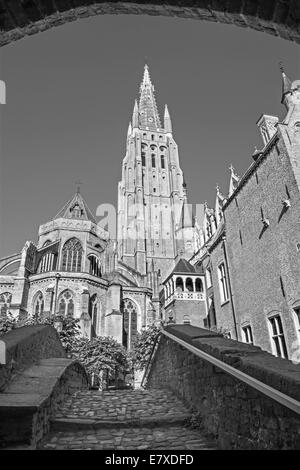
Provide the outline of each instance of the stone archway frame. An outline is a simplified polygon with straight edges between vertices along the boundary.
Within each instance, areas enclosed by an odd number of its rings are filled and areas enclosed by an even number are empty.
[[[300,43],[300,30],[299,26],[300,14],[300,8],[298,0],[237,0],[233,1],[215,0],[179,0],[157,1],[145,0],[120,2],[116,0],[95,2],[84,0],[77,0],[73,2],[57,0],[53,2],[46,0],[32,0],[28,2],[20,2],[8,0],[3,0],[0,13],[0,47],[29,35],[33,35],[60,25],[83,18],[103,14],[145,14],[153,16],[164,16],[197,19],[236,25],[242,27],[247,27],[289,40]],[[72,9],[72,4],[77,6]]]

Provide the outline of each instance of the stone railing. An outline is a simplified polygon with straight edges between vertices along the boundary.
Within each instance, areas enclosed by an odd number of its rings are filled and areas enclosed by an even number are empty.
[[[65,357],[66,353],[60,341],[57,331],[52,327],[48,325],[34,325],[15,329],[9,332],[4,335],[0,336],[2,356],[0,363],[0,392],[4,390],[12,378],[18,373],[41,359],[53,357]]]
[[[168,325],[160,336],[152,355],[143,383],[147,387],[170,389],[194,411],[196,420],[201,427],[216,438],[219,447],[223,449],[300,449],[299,431],[300,427],[300,365],[287,360],[275,357],[257,347],[226,338],[207,330],[189,325]]]
[[[205,301],[205,297],[203,292],[187,292],[181,291],[183,292],[174,292],[165,302],[165,306],[169,305],[172,301],[177,300],[188,300]]]

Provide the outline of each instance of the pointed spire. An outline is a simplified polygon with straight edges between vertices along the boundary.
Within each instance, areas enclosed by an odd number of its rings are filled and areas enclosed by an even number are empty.
[[[229,192],[229,197],[231,196],[237,187],[239,182],[240,178],[235,172],[235,170],[232,164],[231,164],[229,168],[229,169],[231,173],[230,177]]]
[[[127,137],[129,138],[132,133],[132,127],[131,122],[130,120],[128,128]]]
[[[172,124],[168,108],[167,104],[165,105],[164,118],[164,128],[166,132],[171,133],[172,133]]]
[[[156,130],[157,128],[161,128],[160,118],[158,112],[155,97],[154,91],[154,87],[152,84],[149,72],[149,68],[145,64],[143,78],[142,82],[140,86],[139,115],[139,121],[140,125],[145,127],[149,127],[149,129]]]
[[[133,128],[137,128],[139,125],[139,113],[137,100],[135,100],[134,108],[133,112],[132,121]]]
[[[80,192],[80,188],[78,186],[77,191],[73,197],[64,205],[52,220],[58,219],[60,218],[71,219],[88,220],[96,224],[96,221],[92,213],[88,207],[82,196]]]
[[[285,73],[285,71],[282,63],[280,61],[280,68],[282,76],[282,101],[280,102],[284,103],[285,95],[291,91],[292,82],[291,81]]]

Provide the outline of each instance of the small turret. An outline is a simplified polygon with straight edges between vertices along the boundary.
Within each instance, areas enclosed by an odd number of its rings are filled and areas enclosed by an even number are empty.
[[[133,128],[138,128],[139,126],[139,113],[137,100],[135,100],[134,108],[133,113],[132,120],[132,124]]]
[[[167,133],[172,133],[172,124],[169,112],[168,107],[169,106],[165,105],[164,120],[164,128]]]

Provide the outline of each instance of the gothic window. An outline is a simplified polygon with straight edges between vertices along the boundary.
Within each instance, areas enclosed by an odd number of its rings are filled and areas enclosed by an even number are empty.
[[[146,165],[146,160],[145,156],[146,158],[145,152],[142,152],[141,156],[142,160],[142,166],[145,167]]]
[[[187,278],[186,281],[186,289],[191,292],[193,292],[194,288],[193,290],[193,282],[191,278]]]
[[[161,155],[161,168],[164,169],[165,169],[165,159],[164,155]]]
[[[49,252],[45,254],[44,254],[39,263],[38,269],[38,273],[41,273],[53,270],[54,258],[54,253]]]
[[[0,317],[6,317],[10,307],[11,302],[12,294],[8,292],[7,292],[0,294]]]
[[[89,263],[89,273],[92,275],[99,277],[101,277],[101,266],[99,258],[98,259],[95,255],[91,255],[88,257]]]
[[[151,138],[151,140],[154,140],[154,136],[155,137],[152,133]]]
[[[98,324],[99,320],[98,303],[98,299],[96,294],[91,297],[91,298],[89,302],[89,315],[91,319],[92,327],[91,336],[94,337],[98,335]]]
[[[176,282],[176,290],[180,292],[181,290],[181,293],[184,289],[183,283],[183,279],[181,277],[177,277]]]
[[[135,340],[137,333],[137,308],[136,303],[129,299],[124,299],[123,304],[123,346],[129,349],[131,348]]]
[[[61,293],[58,299],[58,313],[61,315],[66,316],[68,315],[73,316],[74,314],[74,296],[71,290],[65,290],[65,291]]]
[[[277,315],[269,319],[269,325],[272,342],[272,348],[273,352],[277,357],[288,358],[288,356],[285,339],[281,320],[280,315]]]
[[[155,168],[156,167],[156,163],[155,154],[153,154],[151,155],[152,159],[152,167]]]
[[[226,302],[229,298],[228,288],[227,281],[227,277],[224,263],[223,263],[219,265],[218,270],[219,284],[221,299],[221,303],[222,303]]]
[[[44,301],[43,294],[40,292],[38,292],[35,296],[33,304],[33,315],[38,318],[39,317],[43,314],[44,310]]]
[[[199,278],[197,278],[195,284],[196,292],[203,292],[203,284],[201,279]]]
[[[83,251],[82,246],[79,240],[75,238],[72,238],[66,242],[63,248],[62,253],[62,271],[75,272],[80,272],[81,270],[82,257]]]

